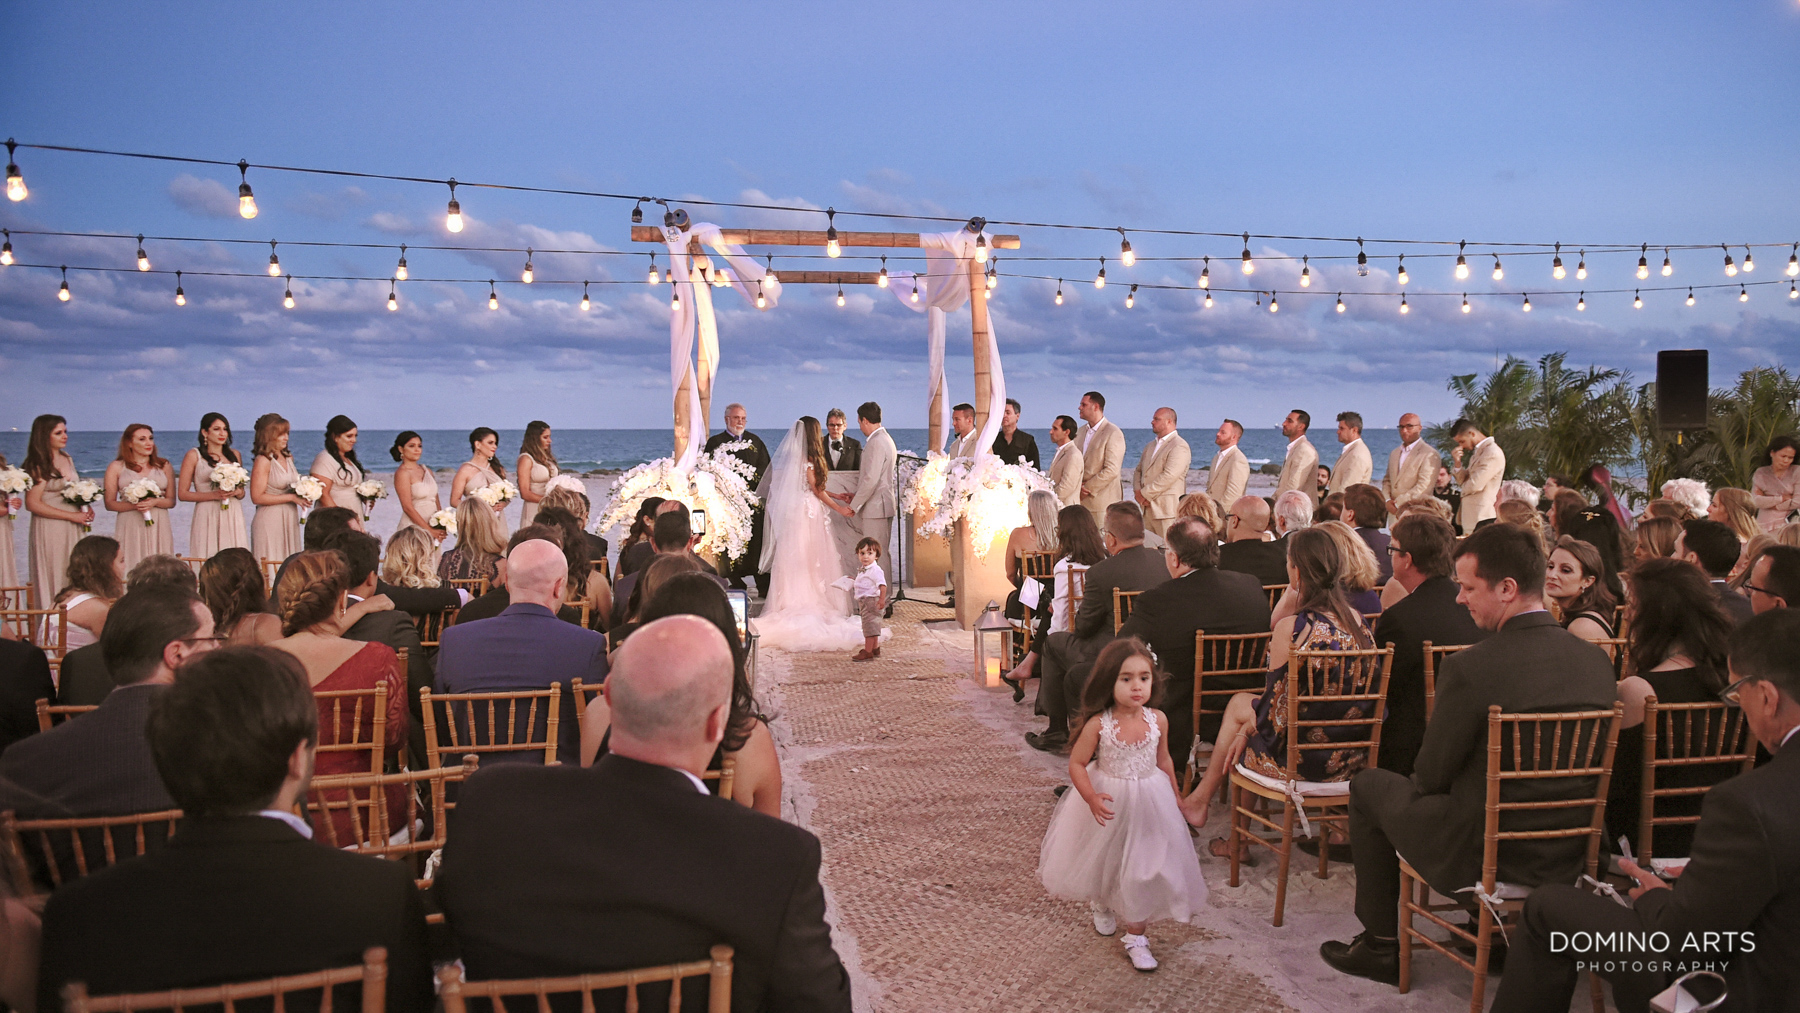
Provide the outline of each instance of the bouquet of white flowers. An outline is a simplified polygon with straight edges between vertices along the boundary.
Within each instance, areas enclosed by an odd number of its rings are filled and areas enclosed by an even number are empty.
[[[690,507],[707,510],[709,528],[696,547],[697,552],[731,560],[744,554],[752,537],[754,512],[760,501],[749,485],[755,470],[729,452],[747,444],[725,444],[711,453],[698,456],[693,471],[685,474],[675,471],[673,458],[659,458],[628,470],[612,484],[609,504],[593,527],[597,533],[630,522],[642,501],[652,495],[680,501]]]
[[[120,498],[128,503],[137,504],[149,499],[161,498],[162,492],[160,486],[148,479],[140,478],[125,485],[120,491]],[[153,527],[156,521],[151,513],[144,511],[141,515],[145,527]]]
[[[478,489],[472,494],[483,502],[497,509],[503,508],[505,504],[518,496],[518,489],[512,482],[503,479],[496,483]]]
[[[321,480],[311,475],[302,475],[296,479],[293,485],[293,493],[304,501],[299,510],[303,523],[307,512],[322,498],[324,491],[324,486]]]
[[[100,501],[103,495],[103,487],[93,480],[79,479],[77,481],[67,484],[60,494],[65,502],[78,508],[87,506]],[[91,524],[83,524],[83,532],[91,532]]]
[[[454,536],[457,532],[457,526],[455,512],[449,509],[440,509],[427,520],[430,528],[441,531],[447,536]]]
[[[355,487],[354,492],[363,505],[363,520],[368,521],[371,516],[375,502],[388,496],[385,484],[377,480],[370,479],[360,483]]]
[[[20,468],[8,466],[0,469],[0,494],[11,496],[19,496],[24,494],[33,483],[28,474]]]
[[[236,462],[226,461],[213,467],[211,475],[211,483],[216,490],[228,493],[234,492],[246,485],[249,479],[249,472]],[[231,502],[229,498],[220,501],[220,510],[229,510]]]
[[[1007,465],[994,456],[950,459],[934,454],[915,479],[910,505],[922,511],[936,502],[931,517],[917,529],[926,534],[944,533],[954,523],[966,524],[977,556],[985,558],[993,542],[1000,536],[1028,523],[1027,499],[1031,491],[1054,489],[1047,475],[1027,465]]]

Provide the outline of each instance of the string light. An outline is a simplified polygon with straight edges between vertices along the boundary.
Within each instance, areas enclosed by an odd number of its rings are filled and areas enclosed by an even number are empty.
[[[0,245],[0,266],[11,266],[14,262],[13,249],[10,240],[10,230],[0,230],[4,232],[5,239],[3,245]]]
[[[1468,315],[1471,311],[1471,307],[1467,297],[1466,293],[1463,293],[1461,305],[1461,312]]]
[[[1122,264],[1127,267],[1134,266],[1136,259],[1135,254],[1123,228],[1119,230],[1122,238],[1120,257]]]
[[[1054,303],[1059,306],[1063,304],[1064,300],[1062,289],[1062,279],[1059,278]]]
[[[1797,287],[1795,282],[1790,282],[1790,300],[1800,299],[1800,287]]]
[[[1254,273],[1255,268],[1248,245],[1249,233],[1244,233],[1244,248],[1241,255],[1242,273],[1248,276]]]
[[[281,275],[282,271],[276,250],[276,241],[270,241],[271,251],[268,267],[268,274],[272,277],[277,277]]]
[[[643,213],[641,205],[641,198],[634,206],[630,214],[630,220],[632,224],[641,224],[643,220]]]
[[[1139,285],[1132,284],[1126,300],[1126,308],[1129,309],[1133,308],[1135,304],[1135,294]]]
[[[583,280],[583,292],[579,307],[581,311],[586,312],[590,311],[591,307],[591,302],[588,289],[589,281]]]
[[[61,266],[62,278],[61,286],[58,293],[58,300],[64,302],[68,302],[72,297],[67,281],[67,266]]]
[[[841,254],[838,236],[834,223],[835,209],[827,208],[828,224],[826,250],[829,257],[838,258]]]
[[[1269,307],[1269,312],[1273,314],[1278,312],[1278,300],[1275,293],[1271,291],[1271,301]]]
[[[647,276],[647,283],[651,285],[655,285],[659,283],[659,274],[655,259],[655,254],[653,253],[648,256],[650,261]]]
[[[1210,256],[1203,257],[1203,269],[1198,278],[1198,286],[1202,289],[1209,289],[1210,285]]]
[[[187,300],[181,283],[182,271],[176,270],[177,285],[174,298],[177,306],[186,306]]]
[[[764,291],[762,279],[758,279],[758,284],[756,300],[756,305],[759,310],[766,309],[767,303]]]
[[[877,286],[884,289],[889,286],[889,275],[885,264],[886,260],[886,256],[884,254],[881,258],[881,266],[877,278]]]
[[[1203,304],[1206,309],[1211,309],[1214,305],[1214,300],[1210,290],[1209,290],[1205,296]]]
[[[1528,313],[1532,311],[1532,305],[1528,293],[1524,295],[1522,307],[1522,311]]]
[[[291,274],[286,279],[286,290],[284,291],[283,304],[284,308],[291,309],[295,308],[295,300],[291,288]]]
[[[1739,299],[1740,302],[1747,302],[1749,298],[1746,288],[1741,285]]]
[[[836,305],[839,307],[843,307],[847,304],[845,298],[840,281],[838,284],[836,298]]]
[[[1649,278],[1649,268],[1647,258],[1647,244],[1641,245],[1641,255],[1636,270],[1636,277],[1641,280]]]
[[[1494,255],[1494,266],[1492,272],[1492,279],[1498,281],[1504,279],[1504,271],[1500,260],[1496,252]]]
[[[1403,294],[1399,308],[1399,312],[1403,315],[1410,314],[1410,307],[1404,294]]]
[[[1691,307],[1695,305],[1696,301],[1692,287],[1690,286],[1685,302],[1687,306]]]
[[[1786,272],[1790,277],[1796,276],[1800,276],[1800,243],[1796,243],[1787,265]]]
[[[1669,249],[1665,247],[1665,256],[1660,273],[1664,277],[1672,276],[1673,272],[1672,262],[1670,256]]]
[[[401,243],[399,259],[394,274],[395,280],[408,280],[409,274],[405,254],[407,246]]]
[[[1458,254],[1454,274],[1457,280],[1466,280],[1469,275],[1469,270],[1464,253],[1466,246],[1466,241],[1460,241]]]
[[[1255,297],[1255,304],[1257,308],[1261,308],[1260,294],[1261,296],[1260,290],[1257,290]]]
[[[240,170],[241,183],[238,189],[239,209],[240,216],[247,220],[257,218],[258,210],[251,187],[247,181],[247,172],[248,164],[247,160],[240,159],[237,165]]]
[[[488,308],[492,311],[499,309],[499,302],[494,280],[490,279],[490,297],[488,301]]]
[[[996,289],[998,284],[998,272],[997,267],[999,258],[995,257],[992,262],[990,262],[986,277],[986,286],[989,291]]]
[[[14,154],[17,145],[15,139],[9,138],[6,144],[8,152],[8,163],[6,169],[6,190],[8,198],[15,202],[20,202],[28,198],[28,191],[20,170],[15,161]],[[253,213],[245,217],[253,217]]]
[[[1634,294],[1633,307],[1640,310],[1643,306],[1643,302],[1641,298],[1641,292],[1638,290],[1634,290]]]
[[[1560,254],[1560,241],[1554,245],[1556,247],[1552,270],[1552,275],[1555,280],[1563,280],[1566,276],[1566,272]]]
[[[714,288],[722,288],[731,285],[731,280],[725,268],[721,267],[715,267],[712,273],[712,283]]]
[[[1346,310],[1345,304],[1342,302],[1341,293],[1338,293],[1335,307],[1335,311],[1340,314],[1343,314]]]
[[[1101,256],[1099,270],[1094,281],[1094,287],[1097,289],[1103,289],[1106,283],[1105,258]]]
[[[1585,250],[1581,250],[1576,273],[1577,280],[1585,280],[1588,275],[1587,269],[1585,263]]]
[[[680,310],[681,303],[679,295],[679,289],[672,275],[670,275],[670,282],[672,287],[671,310],[676,311]]]
[[[1309,257],[1303,256],[1303,269],[1300,276],[1299,283],[1303,288],[1310,287],[1312,281],[1310,273],[1309,261]]]
[[[136,259],[137,269],[141,272],[148,272],[151,268],[151,263],[143,247],[143,235],[139,233],[138,240],[138,246]]]
[[[1366,253],[1363,248],[1363,240],[1359,236],[1356,241],[1358,245],[1357,264],[1357,274],[1361,277],[1367,277],[1369,273]]]
[[[977,229],[976,241],[974,251],[974,258],[977,264],[986,263],[988,256],[988,247],[985,238],[985,234]]]
[[[521,281],[525,284],[531,284],[534,280],[534,271],[532,259],[533,251],[529,246],[527,251],[527,261],[521,275]]]
[[[1583,291],[1578,297],[1576,309],[1581,312],[1585,312],[1586,307],[1585,298],[1585,294]]]
[[[766,256],[766,267],[765,280],[771,283],[778,283],[779,280],[775,270],[772,265],[772,255]]]
[[[1721,248],[1725,251],[1724,266],[1725,274],[1729,277],[1736,277],[1738,270],[1728,249],[1721,244]]]
[[[1746,253],[1742,269],[1746,273],[1754,271],[1753,254],[1750,247],[1746,243],[1745,247]]]
[[[1410,280],[1410,276],[1404,265],[1404,254],[1401,254],[1399,260],[1397,276],[1397,280],[1400,285],[1404,285],[1408,284]]]
[[[391,312],[398,311],[397,293],[395,289],[395,285],[398,279],[390,279],[390,293],[387,302],[387,309]]]
[[[919,301],[919,293],[916,275],[913,280],[910,301],[916,305]]]
[[[460,205],[455,195],[456,181],[452,178],[447,181],[450,192],[445,223],[446,229],[452,233],[460,233],[463,229],[464,223]]]

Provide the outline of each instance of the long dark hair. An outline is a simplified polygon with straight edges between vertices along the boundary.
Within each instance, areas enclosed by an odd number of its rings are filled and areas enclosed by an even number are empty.
[[[497,431],[487,427],[478,427],[470,432],[468,439],[473,456],[475,446],[482,440],[489,436],[495,437],[497,442]],[[490,459],[489,467],[501,478],[505,479],[506,471],[497,454]]]
[[[1588,542],[1566,534],[1559,537],[1554,548],[1566,551],[1575,558],[1584,575],[1595,577],[1595,582],[1564,605],[1560,605],[1565,622],[1585,612],[1592,612],[1601,616],[1609,628],[1612,623],[1617,599],[1606,581],[1606,565],[1601,550]]]
[[[23,468],[34,481],[49,481],[63,477],[55,462],[55,452],[50,446],[50,434],[58,424],[67,426],[66,420],[62,416],[45,414],[36,417],[33,422]]]
[[[244,616],[264,611],[266,605],[265,584],[262,570],[251,551],[240,546],[221,550],[203,563],[199,573],[198,587],[200,596],[211,612],[217,635],[228,636]]]
[[[232,446],[232,428],[226,416],[217,412],[207,412],[201,419],[197,436],[197,448],[200,455],[211,465],[221,463],[213,458],[209,450],[206,432],[215,421],[224,423],[227,429],[227,438],[221,449],[221,454],[225,460],[241,464],[241,458]]]
[[[149,424],[135,423],[125,427],[121,436],[117,455],[117,459],[131,468],[136,468],[133,459],[135,452],[131,444],[136,432],[140,430],[150,431],[154,440],[154,430]],[[170,462],[163,458],[153,449],[145,465],[151,468],[166,468]]]
[[[638,542],[650,538],[657,510],[665,500],[661,497],[652,496],[644,499],[639,506],[620,549],[628,548]]]
[[[345,415],[340,414],[330,418],[325,432],[324,445],[327,452],[343,470],[346,458],[360,472],[366,473],[353,447],[348,453],[341,452],[337,445],[337,437],[358,427],[355,422]]]
[[[566,562],[568,583],[566,592],[573,600],[586,600],[588,582],[593,571],[586,540],[580,523],[574,515],[563,509],[551,507],[540,509],[534,517],[534,523],[553,526],[562,532],[562,549]]]
[[[93,594],[109,602],[115,601],[123,595],[124,589],[112,567],[121,547],[115,539],[101,535],[87,535],[79,540],[72,549],[67,566],[66,585],[58,592],[55,601],[60,603],[75,593],[84,592]]]
[[[551,428],[548,423],[540,420],[534,420],[527,425],[521,442],[520,453],[546,466],[554,472],[560,470],[554,453],[543,445],[542,435]]]
[[[674,575],[664,582],[641,612],[640,621],[646,623],[671,615],[690,614],[706,619],[721,630],[732,650],[734,668],[730,715],[722,747],[727,752],[739,751],[747,743],[757,721],[767,722],[770,718],[762,712],[750,685],[746,668],[746,652],[739,638],[735,618],[725,594],[710,574],[694,572]]]
[[[1117,680],[1124,661],[1133,656],[1143,657],[1149,662],[1152,672],[1152,692],[1146,707],[1152,707],[1160,704],[1168,677],[1159,667],[1154,655],[1143,641],[1135,636],[1112,640],[1100,653],[1091,667],[1091,672],[1082,694],[1080,711],[1075,724],[1078,729],[1084,727],[1087,721],[1113,705]]]
[[[1791,449],[1796,451],[1796,463],[1800,463],[1800,443],[1795,437],[1784,434],[1780,434],[1773,437],[1757,461],[1758,466],[1772,466],[1772,455],[1776,452],[1783,449]]]
[[[1058,544],[1063,556],[1077,564],[1091,566],[1106,558],[1104,545],[1092,513],[1078,504],[1061,508],[1057,517],[1057,530]]]
[[[813,465],[813,475],[812,484],[815,490],[823,488],[830,470],[829,462],[825,454],[819,421],[811,416],[802,416],[800,420],[805,442],[804,449],[807,461]]]
[[[1678,652],[1691,660],[1703,684],[1713,693],[1723,688],[1727,680],[1727,643],[1733,626],[1719,604],[1705,575],[1695,566],[1669,558],[1653,558],[1642,561],[1630,574],[1632,617],[1629,624],[1630,662],[1634,674],[1646,673]]]
[[[402,452],[404,445],[414,439],[420,439],[422,445],[422,437],[416,431],[406,430],[397,435],[390,449],[390,455],[394,461],[399,462],[404,461]]]
[[[1357,649],[1366,649],[1374,644],[1360,614],[1351,606],[1342,586],[1347,567],[1336,541],[1329,532],[1321,527],[1310,527],[1294,532],[1288,537],[1287,556],[1294,569],[1300,585],[1300,611],[1325,612],[1335,619],[1341,630],[1350,633]]]

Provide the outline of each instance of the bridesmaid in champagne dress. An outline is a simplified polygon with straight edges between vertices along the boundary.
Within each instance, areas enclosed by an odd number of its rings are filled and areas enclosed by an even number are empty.
[[[104,479],[104,506],[116,513],[115,534],[123,567],[126,572],[148,555],[173,554],[173,533],[168,511],[176,505],[174,473],[169,461],[158,456],[153,429],[148,424],[129,425],[122,434],[117,459],[108,466]],[[121,498],[123,490],[137,481],[149,481],[158,488],[160,495],[132,503]]]
[[[552,434],[548,422],[533,421],[526,427],[517,464],[519,495],[522,502],[520,526],[533,522],[550,480],[559,474],[559,466],[552,450]]]
[[[18,576],[15,556],[16,550],[13,532],[13,512],[23,507],[23,500],[0,492],[0,588],[21,586]],[[0,591],[0,607],[11,608],[24,608],[26,603],[23,596],[18,594],[18,600],[14,601],[15,593]],[[0,453],[0,471],[6,470],[10,466],[4,455]]]
[[[188,451],[183,461],[178,487],[180,500],[195,503],[187,556],[205,560],[223,548],[250,547],[244,504],[246,489],[242,486],[229,492],[220,491],[213,485],[212,474],[215,468],[226,462],[241,464],[241,455],[231,446],[232,434],[228,420],[221,413],[209,412],[202,418],[198,446]]]
[[[79,479],[72,458],[64,451],[69,437],[65,418],[45,414],[34,419],[23,468],[34,481],[24,500],[31,517],[28,535],[30,584],[34,589],[37,608],[47,607],[65,584],[70,553],[94,518],[92,506],[77,507],[62,498],[61,489]]]
[[[362,532],[363,502],[356,496],[355,487],[367,479],[366,473],[355,452],[358,434],[356,423],[340,413],[328,422],[325,437],[325,449],[316,456],[310,468],[311,475],[321,480],[326,487],[320,504],[350,509],[355,515],[351,527]]]
[[[299,475],[289,447],[290,423],[277,413],[267,413],[257,419],[253,449],[253,462],[250,483],[250,499],[257,508],[252,524],[252,551],[257,560],[282,561],[302,550],[300,508],[306,502],[293,491]]]
[[[506,474],[503,466],[494,459],[497,452],[497,433],[488,427],[478,427],[470,433],[471,459],[460,466],[453,478],[450,496],[450,507],[459,507],[464,498],[481,489],[505,480]],[[496,514],[504,514],[504,504],[495,506]]]
[[[394,495],[398,498],[402,511],[402,517],[396,531],[411,527],[417,527],[427,532],[437,541],[441,541],[445,533],[430,527],[430,519],[441,507],[437,483],[431,470],[422,464],[422,437],[415,431],[403,431],[396,436],[389,455],[400,464],[394,475]]]

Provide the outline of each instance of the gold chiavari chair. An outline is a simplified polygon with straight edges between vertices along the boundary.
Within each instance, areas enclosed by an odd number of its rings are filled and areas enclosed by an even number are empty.
[[[188,564],[191,569],[197,574],[208,557],[186,556],[177,557],[183,562]]]
[[[478,770],[479,756],[465,753],[461,765],[391,773],[316,776],[310,783],[303,814],[315,827],[315,838],[334,848],[353,848],[362,854],[399,861],[440,850],[446,838],[447,784],[463,781]],[[387,797],[387,788],[404,785],[404,809],[393,812]],[[340,832],[335,813],[346,813],[351,833],[347,840]],[[417,877],[420,888],[430,886],[429,874]],[[429,873],[429,868],[414,871]],[[426,796],[421,804],[420,791]]]
[[[546,765],[556,764],[562,684],[554,681],[547,689],[509,692],[434,693],[428,686],[420,689],[428,768],[442,766],[441,754],[540,752]]]
[[[360,1008],[363,1013],[385,1013],[388,951],[381,946],[364,950],[363,964],[296,975],[217,986],[183,989],[154,993],[127,994],[99,997],[89,996],[85,983],[71,982],[62,991],[65,1013],[136,1013],[151,1010],[169,1010],[182,1013],[193,1007],[234,1009],[245,1000],[272,999],[276,1010],[287,1008],[286,998],[297,993],[320,992],[308,1002],[295,1002],[295,1006],[311,1006],[329,1012],[333,1007],[334,991],[343,988],[341,1003],[347,1009],[351,1004],[348,986],[360,985]]]
[[[1011,640],[1014,647],[1010,653],[1009,664],[1016,666],[1034,648],[1033,637],[1036,613],[1054,607],[1049,597],[1040,596],[1037,607],[1025,606],[1021,600],[1022,619],[1012,623]],[[1023,590],[1024,581],[1041,578],[1054,582],[1054,566],[1061,554],[1055,551],[1021,550],[1018,554],[1018,570]],[[1050,595],[1054,593],[1052,584]]]
[[[40,698],[35,701],[36,714],[39,732],[45,732],[71,718],[97,709],[97,705],[52,705],[48,698]]]
[[[127,858],[138,856],[165,841],[183,815],[179,809],[114,816],[65,819],[20,819],[10,810],[0,813],[0,848],[15,883],[31,883],[25,841],[36,843],[37,857],[53,888]]]
[[[37,607],[36,601],[35,588],[29,585],[0,585],[0,610],[18,610],[33,609]]]
[[[1273,611],[1280,599],[1282,595],[1287,590],[1288,585],[1284,583],[1278,584],[1263,585],[1263,589],[1268,597],[1269,610]]]
[[[670,982],[670,994],[667,1010],[676,1013],[681,1009],[680,983],[687,978],[709,977],[707,1013],[730,1013],[733,947],[724,944],[710,947],[710,959],[672,965],[553,978],[465,981],[460,963],[447,964],[439,973],[439,994],[445,1013],[466,1013],[469,999],[486,999],[478,1008],[503,1009],[500,1000],[512,996],[535,996],[537,1010],[551,1010],[549,995],[579,993],[581,1010],[595,1009],[594,991],[625,988],[627,1010],[639,1010],[638,986],[648,983]]]
[[[455,624],[459,609],[450,608],[439,612],[428,613],[415,617],[414,622],[421,641],[421,647],[433,649],[439,647],[443,630]]]
[[[1629,673],[1630,643],[1628,638],[1620,637],[1591,641],[1607,652],[1608,656],[1612,663],[1616,679],[1621,679]]]
[[[1190,753],[1183,793],[1189,792],[1200,777],[1201,724],[1206,716],[1222,717],[1231,697],[1239,692],[1258,691],[1266,680],[1268,650],[1272,634],[1267,632],[1244,634],[1208,634],[1203,630],[1196,630],[1196,641],[1192,723],[1195,734]],[[1229,789],[1229,783],[1222,780],[1220,795],[1223,802]]]
[[[448,581],[452,588],[469,592],[472,599],[481,597],[487,593],[490,583],[488,578],[481,578],[452,579]]]
[[[1113,592],[1113,632],[1117,634],[1131,614],[1136,598],[1141,592],[1135,591],[1127,591],[1115,588]]]
[[[1429,641],[1422,641],[1423,657],[1423,669],[1426,715],[1428,720],[1435,705],[1435,693],[1437,669],[1443,658],[1465,649],[1471,645],[1449,645],[1437,646]]]
[[[1699,797],[1716,784],[1753,768],[1758,747],[1741,710],[1719,702],[1661,704],[1652,694],[1644,702],[1643,749],[1637,862],[1647,869],[1654,854],[1653,835],[1657,826],[1694,825],[1700,820]],[[1678,782],[1659,785],[1660,774],[1690,771],[1694,773],[1670,779]],[[1660,814],[1658,802],[1684,800],[1689,804],[1664,806]],[[1667,812],[1672,808],[1686,811]]]
[[[265,594],[272,594],[276,576],[284,560],[277,560],[264,558],[260,560],[265,579]]]

